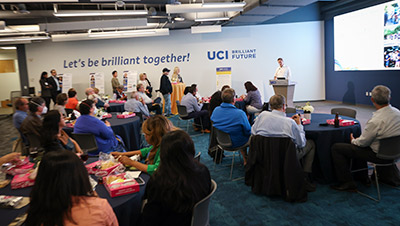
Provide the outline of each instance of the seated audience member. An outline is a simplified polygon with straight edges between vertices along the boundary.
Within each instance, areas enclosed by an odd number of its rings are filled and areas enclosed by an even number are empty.
[[[168,119],[161,115],[157,115],[150,118],[145,121],[142,126],[142,130],[145,135],[146,142],[152,146],[138,150],[123,153],[119,152],[111,152],[119,161],[125,165],[133,166],[134,167],[141,171],[146,172],[151,175],[155,172],[160,163],[160,145],[162,137],[168,132],[173,129],[171,124]],[[128,156],[139,155],[143,158],[145,158],[145,162],[144,164],[140,162],[132,160]]]
[[[98,99],[96,105],[97,108],[105,108],[105,109],[109,107],[109,104],[104,102],[103,101]],[[93,88],[87,88],[85,91],[86,96],[89,97],[90,95],[94,95],[95,93]]]
[[[250,114],[259,112],[262,110],[263,104],[261,100],[261,95],[258,89],[249,81],[248,81],[244,84],[246,91],[247,95],[242,95],[242,97],[246,105],[246,112]]]
[[[211,191],[211,179],[209,171],[206,166],[194,159],[195,151],[194,143],[188,134],[184,131],[178,130],[166,134],[162,140],[160,154],[161,162],[159,168],[150,179],[147,185],[144,197],[147,201],[142,214],[141,225],[191,225],[193,209],[195,204],[207,196]]]
[[[188,117],[186,118],[194,118],[196,124],[199,125],[202,121],[203,128],[203,132],[208,133],[210,133],[210,120],[208,112],[208,110],[202,110],[202,108],[203,104],[198,104],[198,102],[196,98],[196,91],[193,87],[189,87],[186,94],[182,97],[181,104],[182,105],[186,107],[188,113]]]
[[[303,169],[308,175],[305,181],[309,182],[310,175],[312,171],[312,164],[314,159],[315,149],[315,144],[313,140],[306,140],[304,129],[301,123],[300,118],[297,114],[294,115],[290,118],[286,117],[286,112],[285,114],[286,107],[285,100],[284,96],[280,95],[275,95],[270,98],[269,102],[272,112],[265,111],[260,114],[256,119],[251,131],[252,135],[260,135],[266,137],[290,137],[295,144],[297,149],[297,155],[298,159],[303,159]],[[315,191],[315,187],[309,183],[307,183],[307,191]]]
[[[75,89],[73,88],[72,88],[68,90],[68,98],[67,102],[65,106],[65,108],[75,110],[79,110],[78,103],[79,105],[79,102],[77,98],[77,93]]]
[[[16,100],[14,103],[15,108],[16,110],[14,114],[13,115],[13,123],[15,128],[19,131],[20,129],[20,127],[23,121],[27,116],[28,108],[28,100],[20,97],[21,98],[16,99]]]
[[[66,132],[62,130],[65,126],[64,116],[60,112],[56,110],[51,110],[44,116],[43,120],[41,136],[41,144],[45,151],[51,151],[64,150],[64,149],[78,153],[82,153],[81,149],[77,142],[68,136]]]
[[[109,153],[113,151],[117,148],[119,144],[116,138],[109,122],[107,121],[104,122],[95,117],[94,118],[96,106],[92,100],[84,100],[79,106],[79,108],[81,115],[76,121],[74,128],[74,133],[87,133],[94,134],[95,136],[98,147],[98,152],[89,153],[95,155],[100,152]]]
[[[99,89],[95,87],[94,89],[93,87],[94,93],[93,95],[98,99],[104,102],[103,98],[101,97],[99,93],[101,91]]]
[[[56,98],[56,102],[55,109],[58,110],[65,118],[67,115],[65,110],[65,106],[66,104],[68,99],[66,94],[65,93],[62,93],[58,94]]]
[[[142,115],[146,118],[150,117],[150,114],[146,104],[145,103],[143,99],[140,102],[139,97],[139,95],[137,91],[133,91],[131,95],[131,99],[128,100],[124,105],[125,110],[131,112],[137,112],[142,113]]]
[[[28,104],[29,109],[29,113],[22,123],[20,129],[22,134],[26,135],[27,134],[31,134],[35,135],[39,137],[41,136],[41,132],[42,122],[41,115],[47,113],[47,109],[45,101],[40,97],[35,97],[31,99],[31,100]]]
[[[251,131],[251,127],[244,111],[237,109],[234,105],[235,92],[232,88],[228,88],[223,91],[221,95],[223,103],[219,107],[215,108],[211,118],[214,127],[224,132],[229,134],[232,142],[232,147],[239,147],[247,143],[249,139]],[[247,162],[247,152],[244,148],[241,152],[244,160],[244,164],[248,163]]]
[[[149,111],[155,111],[157,115],[162,113],[161,107],[159,103],[161,102],[161,98],[159,97],[157,97],[154,101],[149,97],[147,96],[145,92],[145,88],[142,83],[137,85],[137,90],[140,97],[141,98],[142,98],[147,106]]]
[[[361,136],[355,139],[351,133],[350,138],[351,144],[345,143],[337,143],[332,146],[332,156],[337,178],[338,178],[339,184],[332,186],[332,188],[341,191],[356,191],[356,185],[353,180],[350,167],[350,163],[353,162],[353,167],[360,168],[367,168],[367,162],[382,163],[390,163],[390,161],[377,158],[376,156],[379,151],[379,140],[400,135],[400,111],[396,108],[390,105],[391,92],[389,88],[382,85],[377,85],[372,91],[371,101],[377,110],[372,117],[367,123]],[[366,185],[370,184],[370,180],[368,176],[368,171],[366,170],[357,173],[359,178],[354,178],[359,180]],[[398,170],[395,165],[392,169],[398,176]]]
[[[215,108],[221,105],[222,101],[221,95],[224,90],[231,87],[228,86],[230,85],[224,85],[221,89],[221,91],[217,91],[211,96],[209,106],[209,115],[211,116]]]
[[[114,92],[116,95],[116,99],[119,100],[127,100],[127,97],[124,92],[124,87],[125,86],[122,85],[118,86],[116,91]]]
[[[197,100],[197,101],[201,101],[202,96],[200,94],[198,91],[197,84],[192,84],[191,87],[191,89],[195,91],[196,92],[195,96]]]
[[[139,75],[139,79],[138,84],[142,84],[145,89],[146,96],[147,95],[150,99],[152,96],[152,91],[153,89],[150,82],[147,77],[146,73],[142,73]]]
[[[6,163],[17,161],[19,160],[19,156],[22,154],[14,152],[12,153],[10,153],[5,155],[1,157],[0,158],[0,166]]]
[[[81,159],[75,154],[69,151],[64,150],[62,151],[54,151],[44,154],[39,167],[35,183],[30,194],[30,202],[27,217],[25,223],[27,226],[48,225],[62,225],[66,226],[83,225],[117,226],[118,222],[113,210],[106,199],[99,198],[93,190],[87,171]]]

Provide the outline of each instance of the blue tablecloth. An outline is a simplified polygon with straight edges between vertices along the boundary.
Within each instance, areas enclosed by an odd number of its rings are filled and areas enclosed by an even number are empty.
[[[124,103],[109,103],[110,106],[107,108],[107,112],[123,112],[125,111],[124,107]]]
[[[313,164],[313,175],[316,180],[320,183],[331,183],[336,181],[336,177],[334,173],[333,163],[331,156],[331,146],[336,143],[350,143],[350,133],[353,133],[354,137],[357,137],[361,135],[361,127],[358,121],[352,118],[344,116],[341,116],[341,118],[355,120],[357,124],[350,126],[336,128],[332,125],[326,126],[320,126],[321,123],[326,123],[326,119],[334,119],[335,115],[327,114],[313,113],[311,116],[311,124],[303,126],[306,134],[306,138],[314,140],[316,147],[316,153]],[[288,114],[289,117],[294,114]]]
[[[140,191],[137,193],[111,198],[108,193],[103,184],[98,184],[96,187],[96,192],[98,193],[99,197],[107,199],[107,200],[113,209],[116,216],[119,222],[119,225],[136,225],[139,219],[141,207],[141,202],[145,191],[146,185],[150,177],[147,173],[141,173],[140,178],[141,176],[146,183],[140,187]],[[13,209],[0,209],[0,225],[7,225],[15,219],[19,215],[24,214],[28,209],[28,205],[22,208],[17,210]],[[30,187],[19,189],[12,190],[10,184],[4,188],[0,189],[0,195],[5,195],[22,196],[29,197],[32,187]],[[97,161],[97,158],[88,158],[87,164],[92,162]],[[9,176],[10,180],[13,177]],[[96,179],[94,175],[91,176]]]

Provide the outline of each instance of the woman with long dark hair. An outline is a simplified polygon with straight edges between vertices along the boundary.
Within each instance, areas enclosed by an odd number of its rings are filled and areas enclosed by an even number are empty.
[[[42,123],[41,136],[41,143],[43,148],[47,151],[54,151],[66,149],[67,150],[74,151],[78,153],[82,153],[81,149],[77,142],[68,136],[66,132],[61,129],[65,126],[64,116],[57,110],[51,110],[45,115]]]
[[[146,140],[151,146],[147,148],[143,148],[139,150],[127,152],[112,152],[113,156],[117,158],[122,163],[125,165],[133,166],[141,171],[146,172],[151,175],[152,175],[159,165],[160,163],[160,146],[162,138],[167,132],[171,131],[172,126],[168,119],[161,115],[156,115],[153,117],[151,117],[145,121],[142,126],[142,130],[145,135]],[[145,162],[144,164],[140,162],[132,160],[127,156],[139,155],[143,158],[145,158]]]
[[[199,201],[206,197],[211,191],[211,178],[208,168],[194,159],[195,149],[193,141],[187,133],[181,130],[177,130],[166,134],[162,139],[160,152],[161,162],[158,169],[150,179],[146,188],[145,195],[147,199],[147,203],[144,208],[141,221],[142,225],[190,225],[194,205]]]
[[[81,160],[73,152],[62,150],[64,151],[49,152],[44,155],[40,164],[35,182],[30,195],[30,204],[26,221],[26,226],[46,226],[93,225],[119,225],[114,213],[107,200],[97,197],[90,184],[87,171]]]
[[[48,73],[44,71],[41,74],[40,80],[39,82],[41,86],[41,97],[45,100],[47,108],[49,109],[51,98],[52,97],[51,94],[52,85],[49,84],[48,79]]]
[[[246,109],[247,113],[256,113],[261,111],[263,105],[261,99],[261,95],[258,89],[249,81],[248,81],[244,84],[246,91],[247,95],[243,95],[242,98],[243,98],[245,103],[246,103]]]

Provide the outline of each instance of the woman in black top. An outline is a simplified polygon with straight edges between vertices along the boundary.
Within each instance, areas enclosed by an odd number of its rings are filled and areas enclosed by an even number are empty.
[[[163,138],[161,144],[160,156],[161,160],[157,170],[150,179],[147,185],[144,198],[148,200],[145,206],[142,214],[141,225],[190,225],[194,205],[208,195],[211,190],[211,178],[208,168],[194,159],[195,150],[193,141],[186,132],[179,130],[165,134]]]
[[[52,86],[49,84],[48,79],[48,73],[44,71],[41,75],[40,82],[39,80],[41,87],[41,97],[45,100],[47,108],[49,109],[49,107],[51,99],[51,92]]]

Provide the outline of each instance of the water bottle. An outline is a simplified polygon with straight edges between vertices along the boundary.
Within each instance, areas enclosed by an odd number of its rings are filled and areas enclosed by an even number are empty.
[[[335,128],[339,128],[339,117],[338,113],[336,113],[334,121],[334,126]]]

